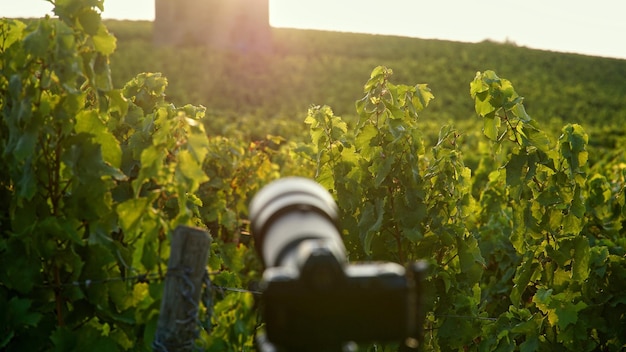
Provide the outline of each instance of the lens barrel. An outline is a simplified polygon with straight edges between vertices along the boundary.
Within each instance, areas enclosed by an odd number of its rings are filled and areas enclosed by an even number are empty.
[[[302,242],[310,240],[322,241],[338,255],[340,260],[345,260],[345,250],[337,223],[337,206],[331,195],[320,185],[312,180],[300,177],[288,177],[274,181],[259,191],[252,200],[249,208],[252,234],[254,238],[257,252],[262,259],[266,267],[282,266],[297,257],[297,249]]]

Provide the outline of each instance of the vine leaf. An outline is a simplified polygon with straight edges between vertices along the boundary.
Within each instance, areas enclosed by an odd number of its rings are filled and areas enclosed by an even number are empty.
[[[588,278],[590,270],[589,268],[590,256],[590,248],[588,239],[581,236],[579,236],[574,239],[574,253],[573,258],[572,279],[579,282],[582,282]]]
[[[360,218],[359,227],[362,238],[363,248],[366,253],[371,253],[371,249],[373,238],[380,229],[382,225],[384,214],[384,201],[381,199],[377,199],[372,203],[368,203],[365,205],[363,213]]]
[[[103,159],[118,169],[121,165],[122,151],[119,143],[115,136],[110,132],[100,118],[98,112],[92,109],[87,109],[80,112],[76,115],[76,121],[75,130],[79,133],[89,133],[93,138],[94,143],[99,144],[101,147]]]

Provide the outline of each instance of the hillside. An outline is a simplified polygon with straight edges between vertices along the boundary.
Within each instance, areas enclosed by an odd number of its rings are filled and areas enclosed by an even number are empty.
[[[491,69],[515,83],[518,92],[526,98],[525,105],[533,117],[543,123],[560,125],[564,122],[580,123],[587,128],[601,127],[603,135],[607,131],[621,135],[618,131],[626,120],[626,60],[620,60],[534,50],[509,44],[486,42],[476,44],[385,36],[286,29],[273,29],[275,49],[273,53],[253,57],[192,47],[174,48],[153,47],[151,22],[108,21],[106,25],[118,37],[118,49],[112,59],[114,82],[121,85],[140,71],[162,72],[169,80],[168,96],[176,104],[202,104],[218,115],[258,116],[263,119],[280,117],[285,122],[300,122],[311,104],[330,105],[338,115],[354,115],[354,101],[362,96],[361,88],[373,66],[384,65],[394,70],[394,81],[407,84],[428,83],[436,98],[423,115],[425,119],[457,123],[474,117],[472,102],[469,96],[469,84],[476,72]]]

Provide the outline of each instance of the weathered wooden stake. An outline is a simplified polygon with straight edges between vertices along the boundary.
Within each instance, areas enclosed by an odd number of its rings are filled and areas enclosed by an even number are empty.
[[[209,234],[205,230],[184,226],[178,226],[173,233],[171,243],[171,251],[168,263],[168,270],[165,278],[164,289],[157,328],[153,345],[154,351],[193,351],[194,341],[197,336],[198,327],[197,320],[198,309],[211,241]]]

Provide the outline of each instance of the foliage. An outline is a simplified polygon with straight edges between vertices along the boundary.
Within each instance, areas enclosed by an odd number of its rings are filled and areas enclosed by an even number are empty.
[[[461,135],[451,127],[444,126],[434,147],[426,146],[417,118],[434,96],[426,85],[407,86],[390,83],[391,70],[377,66],[365,86],[365,96],[355,104],[360,119],[352,127],[327,106],[310,108],[306,121],[310,126],[312,148],[300,148],[317,160],[316,179],[336,196],[341,211],[345,238],[352,258],[393,260],[405,263],[418,258],[427,258],[432,262],[428,287],[431,304],[427,325],[426,350],[619,350],[625,346],[626,306],[618,292],[625,290],[618,278],[623,272],[624,261],[622,243],[624,169],[612,185],[599,169],[590,175],[587,149],[588,137],[580,125],[570,124],[564,126],[555,146],[525,110],[522,97],[516,93],[510,81],[499,78],[492,70],[477,74],[469,86],[477,114],[483,121],[483,133],[490,142],[482,153],[486,157],[473,172],[463,162]]]
[[[208,228],[214,238],[207,266],[215,286],[200,313],[198,347],[212,351],[253,349],[253,338],[259,321],[252,294],[226,290],[250,287],[261,273],[247,230],[247,202],[258,189],[271,180],[290,175],[314,177],[334,195],[340,208],[343,233],[351,260],[381,260],[405,263],[421,258],[430,261],[424,350],[533,351],[618,351],[626,347],[625,267],[626,161],[620,148],[626,140],[608,125],[590,127],[611,136],[598,142],[581,124],[571,123],[554,130],[552,116],[562,114],[571,122],[595,121],[615,113],[613,123],[623,116],[623,104],[613,99],[624,91],[601,90],[593,77],[605,69],[613,73],[607,84],[622,81],[624,66],[617,60],[589,66],[591,58],[558,56],[560,60],[594,69],[580,81],[545,73],[557,56],[484,42],[474,48],[457,42],[438,46],[429,41],[301,32],[277,31],[277,52],[251,59],[232,53],[210,53],[200,48],[156,49],[144,43],[150,35],[127,35],[119,44],[100,19],[103,0],[54,1],[57,18],[31,21],[0,19],[0,161],[4,164],[0,177],[0,265],[0,350],[148,350],[155,333],[171,230],[180,223]],[[468,88],[477,118],[471,119],[471,100],[454,94],[470,67],[493,65],[515,73],[545,121],[534,120],[510,81],[491,71],[478,72]],[[366,66],[382,61],[401,68],[397,75],[404,80],[419,74],[433,83],[410,86],[392,83],[392,69],[376,66],[354,107],[340,105],[360,95],[354,82]],[[151,60],[134,60],[125,67],[133,75],[112,70],[109,60],[118,48],[132,41],[153,54],[127,49],[113,60],[133,55]],[[305,142],[301,121],[291,120],[304,99],[325,101],[341,107],[311,106],[306,117],[310,141]],[[168,81],[161,73],[134,73],[167,66],[196,77],[175,76],[174,97],[166,97]],[[193,105],[176,106],[168,101],[183,99],[211,102],[213,110]],[[518,58],[523,52],[542,63],[538,68]],[[409,47],[405,58],[382,45]],[[532,73],[525,77],[513,68],[518,64]],[[201,71],[200,60],[206,61],[215,71]],[[370,350],[393,350],[393,346],[369,346]],[[115,32],[124,32],[123,23],[112,23]],[[439,125],[455,116],[455,125]],[[597,116],[588,117],[588,109],[596,109]],[[241,83],[250,89],[241,95]],[[346,47],[354,49],[349,59]]]
[[[488,330],[480,344],[480,348],[513,348],[517,344],[523,350],[618,350],[624,347],[626,307],[619,292],[626,287],[614,279],[623,274],[624,256],[620,248],[615,256],[616,245],[611,241],[624,242],[624,235],[620,234],[624,215],[623,200],[624,185],[623,179],[611,185],[601,173],[606,170],[591,170],[588,165],[588,136],[579,124],[566,124],[554,145],[525,110],[522,101],[508,80],[499,78],[493,71],[478,73],[471,85],[471,94],[474,99],[477,113],[485,122],[484,134],[494,142],[494,149],[499,150],[499,143],[509,142],[513,144],[502,164],[489,175],[490,181],[501,186],[499,205],[492,204],[490,212],[485,219],[486,224],[504,216],[509,219],[503,230],[508,233],[510,242],[520,259],[509,295],[511,305],[508,312],[501,314],[496,324]]]
[[[441,129],[438,142],[427,155],[417,118],[434,97],[427,85],[419,84],[415,86],[395,85],[388,81],[392,71],[384,67],[376,67],[364,87],[365,96],[355,104],[360,117],[352,133],[348,133],[347,124],[327,107],[311,109],[306,121],[311,125],[311,136],[318,163],[316,179],[336,195],[341,212],[346,241],[353,259],[392,260],[403,263],[426,257],[431,261],[430,287],[432,291],[430,297],[434,304],[428,309],[441,316],[457,315],[477,316],[480,299],[479,281],[484,263],[476,238],[463,224],[469,218],[472,204],[470,181],[471,170],[464,165],[456,140],[458,136],[452,127],[445,126]],[[439,345],[450,348],[460,348],[467,341],[481,334],[480,325],[469,321],[432,321],[428,323],[437,325]],[[437,339],[433,337],[430,341],[435,349]]]
[[[472,129],[472,105],[467,98],[467,77],[473,77],[477,68],[492,68],[510,78],[524,92],[534,111],[541,111],[544,130],[557,134],[564,122],[606,127],[602,132],[587,128],[593,144],[611,149],[624,131],[622,122],[626,116],[626,107],[623,97],[626,92],[626,60],[620,60],[549,52],[493,42],[467,43],[388,36],[272,28],[274,47],[272,51],[255,55],[202,47],[184,46],[173,48],[153,45],[152,22],[108,21],[107,25],[118,38],[119,49],[112,55],[113,81],[121,85],[140,71],[163,72],[172,82],[167,94],[172,102],[202,104],[208,107],[210,116],[224,120],[224,127],[230,122],[245,127],[247,132],[262,136],[268,133],[285,136],[301,127],[301,117],[312,103],[332,106],[335,113],[347,119],[357,118],[351,103],[360,96],[364,73],[379,65],[394,68],[394,77],[403,82],[428,82],[437,92],[437,99],[429,106],[429,120],[441,125],[453,121],[458,129]],[[435,141],[439,128],[433,128]]]
[[[3,19],[0,25],[0,90],[2,163],[6,166],[0,174],[0,188],[5,201],[1,209],[0,266],[0,306],[3,313],[0,346],[3,350],[110,350],[149,349],[152,343],[162,292],[161,284],[169,249],[169,233],[179,224],[203,226],[201,214],[223,208],[225,195],[209,196],[202,200],[196,195],[209,178],[205,170],[208,158],[221,142],[208,139],[203,122],[205,107],[189,105],[177,107],[165,101],[166,79],[159,74],[143,73],[130,80],[122,89],[114,89],[108,57],[115,50],[116,41],[101,21],[102,1],[56,1],[55,6],[56,19],[46,18],[26,24],[16,20]],[[213,254],[217,262],[226,250],[215,247]],[[217,273],[231,270],[225,262],[215,269]],[[241,183],[241,193],[246,195],[248,184]],[[241,212],[241,200],[233,208]],[[236,179],[231,182],[232,187],[240,185]]]

